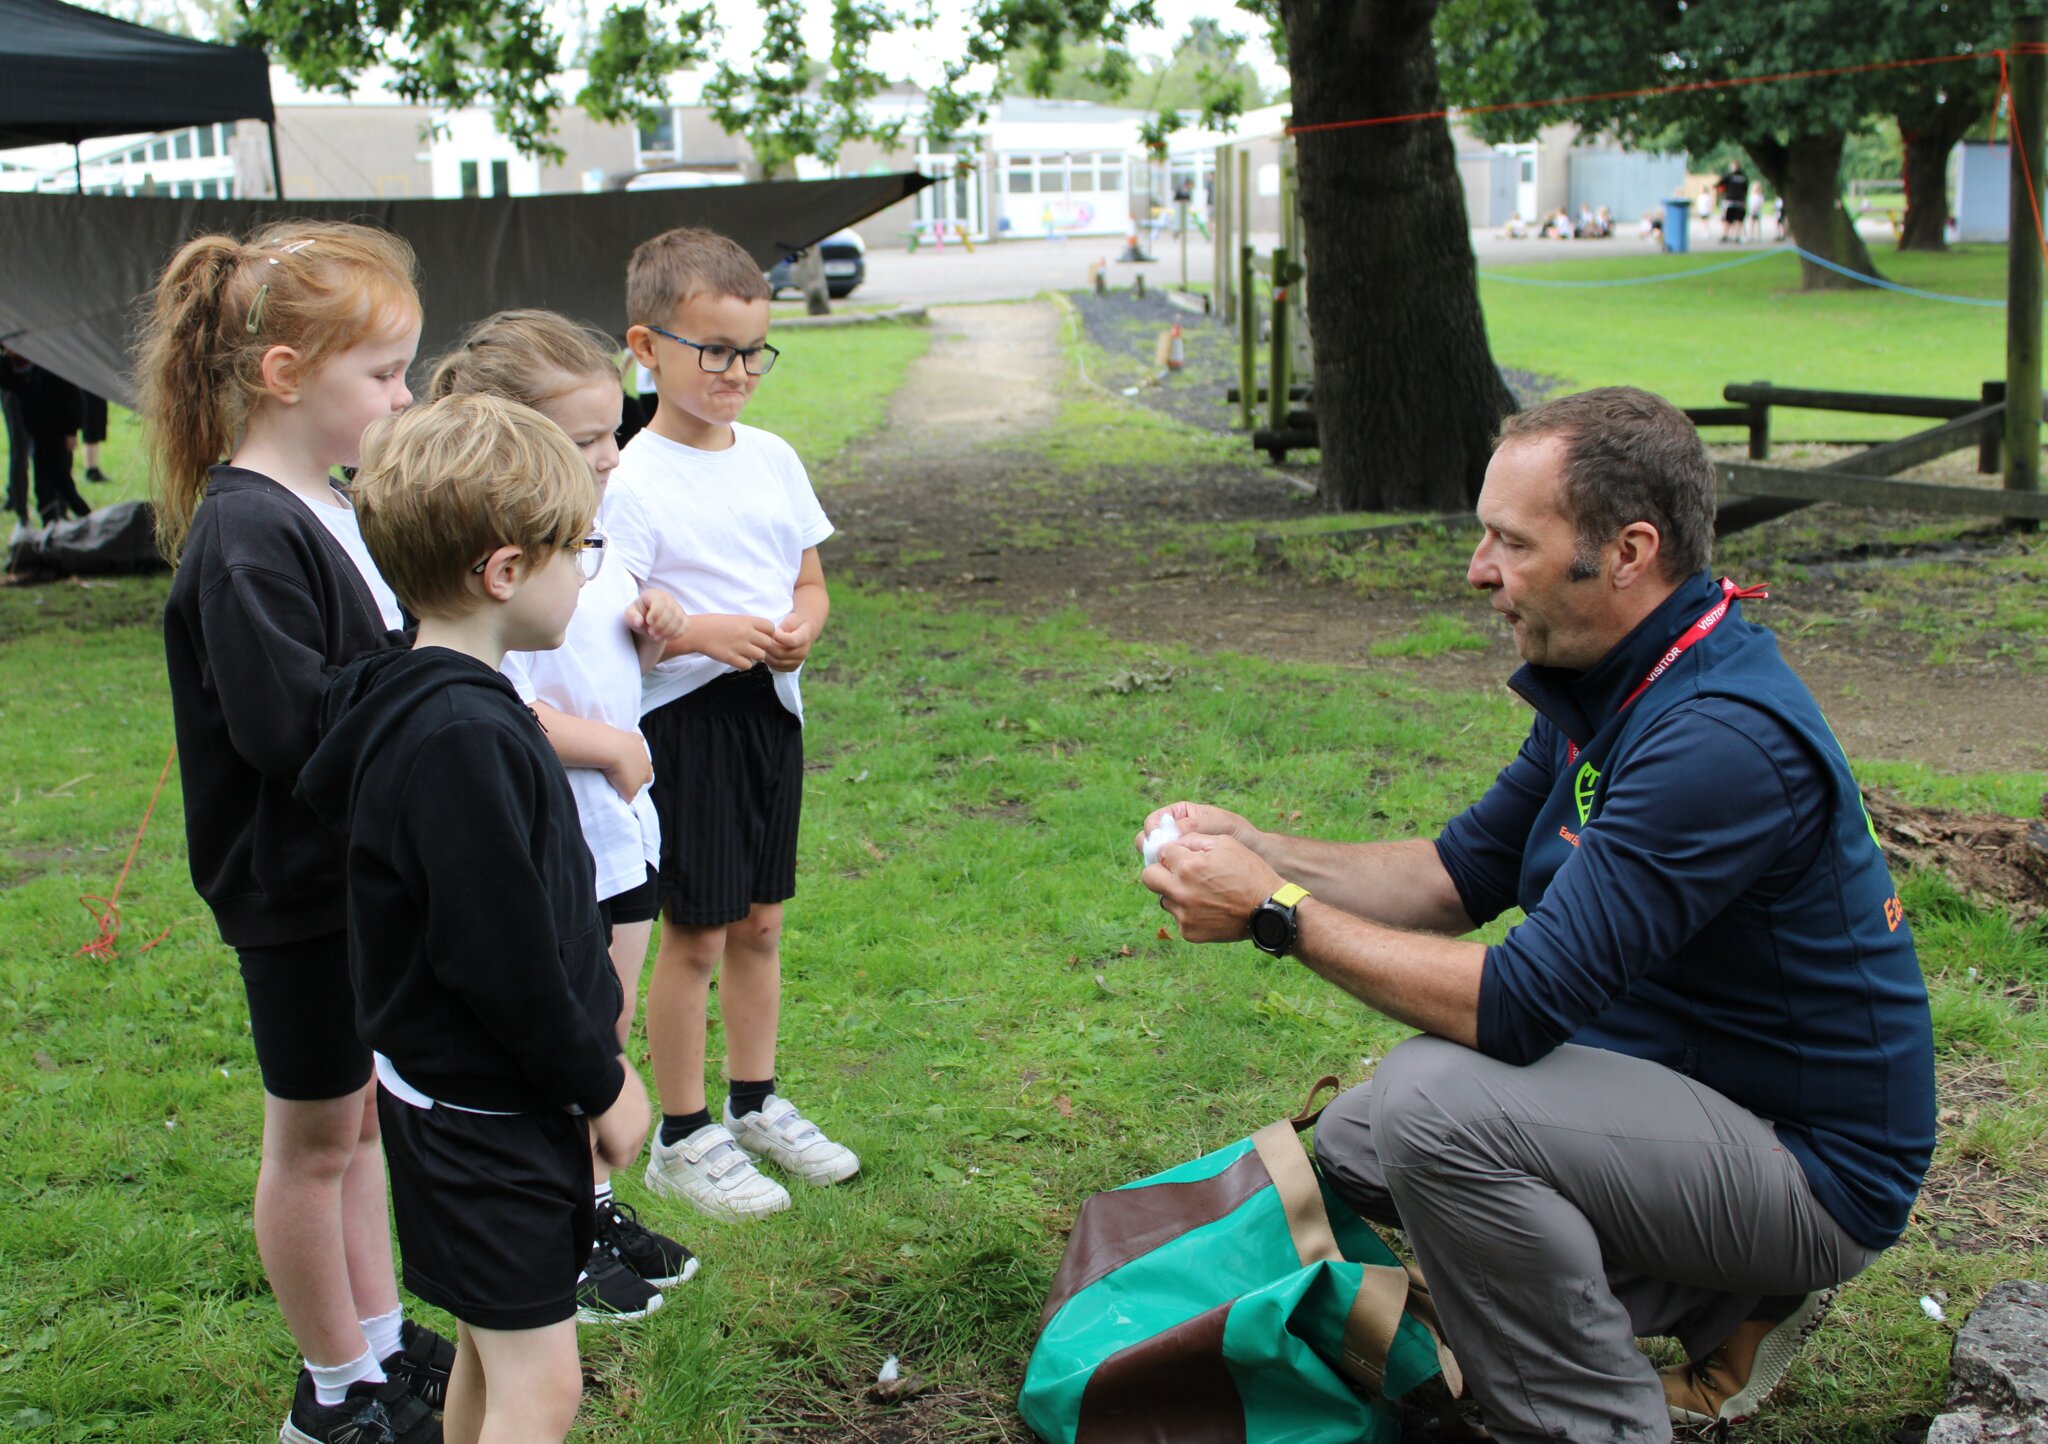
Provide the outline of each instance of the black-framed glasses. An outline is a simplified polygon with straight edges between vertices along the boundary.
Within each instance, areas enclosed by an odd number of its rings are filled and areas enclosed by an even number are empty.
[[[754,347],[740,348],[720,343],[697,343],[650,324],[647,329],[657,335],[697,350],[701,370],[713,374],[725,374],[737,358],[742,362],[746,374],[758,377],[769,373],[779,355],[779,349],[765,343]]]
[[[608,542],[601,532],[593,531],[589,536],[562,544],[563,549],[574,554],[576,565],[584,582],[593,581],[601,571]],[[491,558],[487,556],[470,568],[473,575],[483,575]]]

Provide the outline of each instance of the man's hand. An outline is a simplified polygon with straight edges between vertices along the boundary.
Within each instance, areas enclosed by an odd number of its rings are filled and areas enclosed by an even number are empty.
[[[774,630],[766,661],[773,671],[788,672],[796,670],[807,657],[816,636],[816,628],[812,621],[800,613],[791,612]]]
[[[642,1080],[628,1061],[625,1065],[625,1082],[619,1095],[610,1108],[589,1121],[597,1154],[614,1170],[623,1170],[631,1166],[638,1156],[650,1125],[650,1106]]]
[[[1179,833],[1184,837],[1199,835],[1229,836],[1251,848],[1261,833],[1243,817],[1218,807],[1179,801],[1149,813],[1134,841],[1134,846],[1142,855],[1144,838],[1169,814],[1173,816]]]
[[[653,769],[646,745],[639,733],[613,728],[616,735],[613,759],[602,768],[603,775],[622,799],[631,804],[641,791],[653,779]]]
[[[699,653],[738,670],[747,670],[767,658],[775,640],[776,628],[764,618],[729,614],[711,614],[692,617],[690,645],[685,650],[669,644],[671,656],[682,650]]]
[[[666,592],[655,588],[647,588],[626,608],[625,619],[630,629],[637,634],[665,643],[679,640],[688,629],[691,619],[681,604]]]
[[[1183,938],[1192,942],[1236,941],[1248,937],[1250,917],[1286,881],[1256,854],[1232,836],[1198,832],[1166,846],[1159,862],[1144,869],[1140,880],[1160,897],[1160,905],[1174,917]],[[1224,817],[1233,816],[1218,809],[1198,809]]]

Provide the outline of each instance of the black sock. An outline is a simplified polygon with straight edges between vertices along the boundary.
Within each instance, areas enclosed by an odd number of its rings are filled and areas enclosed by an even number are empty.
[[[660,1133],[660,1141],[663,1146],[674,1146],[702,1127],[708,1126],[713,1121],[707,1106],[687,1115],[663,1115]]]
[[[767,1099],[774,1089],[775,1079],[771,1077],[761,1081],[731,1080],[729,1087],[729,1099],[728,1106],[733,1117],[737,1119],[764,1108]]]

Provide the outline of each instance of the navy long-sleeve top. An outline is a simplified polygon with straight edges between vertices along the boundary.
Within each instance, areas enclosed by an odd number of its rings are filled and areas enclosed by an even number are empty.
[[[1479,801],[1444,828],[1436,847],[1470,917],[1485,922],[1518,905],[1527,917],[1487,951],[1479,999],[1478,1048],[1492,1057],[1527,1064],[1567,1041],[1649,1058],[1690,1075],[1774,1123],[1825,1206],[1858,1241],[1880,1248],[1902,1229],[1933,1147],[1932,1047],[1925,990],[1904,918],[1844,757],[1810,695],[1781,659],[1769,633],[1742,620],[1738,606],[1625,708],[1621,705],[1682,632],[1721,601],[1721,590],[1704,572],[1686,583],[1598,665],[1583,673],[1525,666],[1510,684],[1539,711],[1519,753]]]

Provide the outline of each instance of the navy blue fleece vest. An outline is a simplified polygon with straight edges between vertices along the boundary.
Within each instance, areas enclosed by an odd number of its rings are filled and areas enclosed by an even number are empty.
[[[1725,619],[1618,715],[1590,719],[1597,730],[1568,761],[1568,740],[1558,735],[1553,786],[1527,842],[1518,894],[1524,911],[1533,911],[1585,829],[1597,829],[1607,780],[1626,769],[1631,748],[1660,718],[1697,697],[1726,696],[1777,716],[1807,745],[1830,783],[1831,807],[1826,833],[1811,868],[1779,899],[1766,903],[1742,899],[1719,914],[1569,1041],[1657,1061],[1704,1083],[1772,1122],[1828,1212],[1860,1243],[1881,1248],[1903,1231],[1931,1155],[1935,1123],[1932,1039],[1927,995],[1911,934],[1842,750],[1808,690],[1784,662],[1770,633],[1745,621],[1733,602]],[[1784,816],[1673,817],[1670,823],[1706,837],[1786,826]],[[1673,635],[1720,595],[1704,574],[1678,589],[1686,601]],[[1659,637],[1643,664],[1646,668],[1670,638]]]

